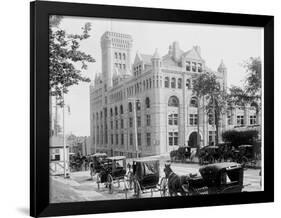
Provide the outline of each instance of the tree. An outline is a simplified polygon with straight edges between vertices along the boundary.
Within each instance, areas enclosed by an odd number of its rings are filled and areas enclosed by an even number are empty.
[[[252,96],[261,96],[261,86],[262,82],[261,73],[261,61],[260,57],[251,57],[249,60],[244,63],[244,66],[248,74],[246,78],[246,84],[245,89],[246,93],[247,93]]]
[[[89,78],[82,75],[82,71],[87,69],[87,64],[95,62],[95,59],[91,55],[87,54],[80,50],[80,45],[81,41],[88,39],[90,37],[89,32],[91,29],[91,23],[86,23],[82,29],[83,32],[80,34],[69,34],[64,30],[59,27],[59,25],[63,17],[59,16],[50,16],[49,37],[49,72],[50,92],[50,96],[55,96],[57,100],[57,105],[63,106],[64,103],[63,98],[63,94],[68,93],[70,86],[77,84],[80,82],[90,82]],[[76,67],[79,65],[80,63],[80,67]]]
[[[224,111],[226,104],[226,98],[227,96],[225,92],[221,87],[216,75],[213,73],[206,72],[198,75],[195,75],[193,81],[193,92],[198,98],[198,103],[200,98],[206,99],[206,105],[203,105],[203,110],[214,115],[214,121],[216,128],[216,144],[218,144],[219,128],[219,124],[220,118],[222,114]],[[199,103],[198,105],[198,122],[199,120]],[[199,131],[199,121],[198,123],[198,133]]]
[[[255,58],[251,57],[249,60],[245,61],[244,66],[246,70],[247,75],[245,81],[245,87],[232,86],[229,90],[228,101],[230,104],[239,105],[244,105],[248,103],[255,102],[259,102],[261,98],[261,82],[262,84],[261,77],[261,61],[259,57]]]

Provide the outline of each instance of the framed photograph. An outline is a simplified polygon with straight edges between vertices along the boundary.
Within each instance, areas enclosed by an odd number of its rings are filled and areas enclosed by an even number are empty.
[[[274,201],[274,99],[274,20],[273,16],[129,7],[35,1],[30,4],[30,19],[31,113],[30,148],[31,152],[30,216],[53,216],[194,207],[269,202]]]

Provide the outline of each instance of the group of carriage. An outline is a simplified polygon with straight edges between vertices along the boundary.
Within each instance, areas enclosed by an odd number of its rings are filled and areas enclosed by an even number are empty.
[[[204,147],[199,150],[198,158],[201,165],[203,164],[207,164],[221,162],[236,162],[241,164],[244,166],[253,166],[256,164],[256,160],[257,160],[255,152],[254,145],[240,145],[236,147],[233,146],[229,144],[225,143],[226,144],[220,144],[216,146],[214,145]]]
[[[193,161],[195,156],[198,157],[199,164],[202,165],[223,162],[236,162],[242,164],[243,166],[250,165],[255,165],[256,161],[256,156],[255,151],[253,145],[242,145],[235,147],[227,143],[222,144],[206,146],[202,148],[192,152],[192,148],[187,146],[179,147],[177,150],[171,151],[170,155],[171,161],[176,162],[182,162]]]
[[[137,198],[141,197],[143,194],[150,193],[151,198],[155,192],[159,192],[161,197],[179,195],[197,195],[218,193],[241,192],[243,188],[243,167],[241,164],[232,162],[212,164],[201,167],[199,170],[200,175],[195,175],[191,174],[180,176],[173,172],[170,163],[164,165],[164,176],[160,176],[160,165],[159,160],[142,160],[138,159],[134,160],[130,163],[126,163],[126,156],[107,157],[107,155],[102,153],[98,153],[92,156],[90,167],[91,176],[96,178],[96,182],[98,189],[101,189],[103,185],[110,193],[113,193],[115,188],[121,189],[124,193],[127,200],[128,194],[133,192],[133,196]]]

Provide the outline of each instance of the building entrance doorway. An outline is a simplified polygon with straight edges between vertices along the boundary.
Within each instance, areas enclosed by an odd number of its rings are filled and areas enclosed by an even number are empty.
[[[198,147],[198,133],[194,131],[195,132],[192,132],[189,136],[188,142],[188,146],[193,147]],[[201,137],[199,133],[199,142],[201,141]]]

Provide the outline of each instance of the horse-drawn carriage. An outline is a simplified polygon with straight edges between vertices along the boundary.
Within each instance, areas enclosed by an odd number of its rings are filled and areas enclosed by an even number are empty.
[[[220,159],[220,153],[219,146],[212,145],[204,147],[199,150],[199,156],[198,154],[199,160],[199,164],[210,164],[215,162]]]
[[[241,192],[244,187],[243,182],[243,168],[240,163],[228,162],[211,164],[199,168],[200,176],[191,174],[186,176],[179,176],[172,172],[170,165],[166,165],[164,170],[167,178],[168,178],[168,189],[171,196],[179,194],[191,196],[192,195],[198,195],[217,194],[228,193]]]
[[[127,198],[127,192],[128,188],[127,185],[128,179],[126,175],[126,157],[124,156],[116,156],[114,157],[110,157],[104,158],[103,163],[99,172],[97,175],[97,181],[98,189],[100,189],[100,184],[104,183],[106,188],[107,187],[109,191],[109,193],[113,193],[114,185],[114,183],[118,183],[118,187],[120,187],[120,182],[123,181],[125,193],[125,194]]]
[[[97,173],[99,173],[103,166],[104,159],[108,156],[107,155],[106,153],[96,153],[92,155],[91,154],[89,158],[90,164],[89,162],[90,172],[91,177],[93,180],[93,176]]]
[[[192,147],[186,146],[181,146],[176,150],[174,150],[170,152],[170,157],[171,161],[175,162],[179,161],[180,162],[184,162],[188,160],[189,159],[191,159],[191,153],[192,155],[191,148]]]
[[[135,160],[134,162],[133,160],[132,170],[133,168],[132,176],[132,180],[134,189],[134,193],[136,197],[140,197],[141,195],[142,194],[151,192],[151,197],[153,196],[153,192],[157,192],[159,191],[161,196],[166,196],[167,190],[166,182],[166,178],[160,178],[159,160]]]

